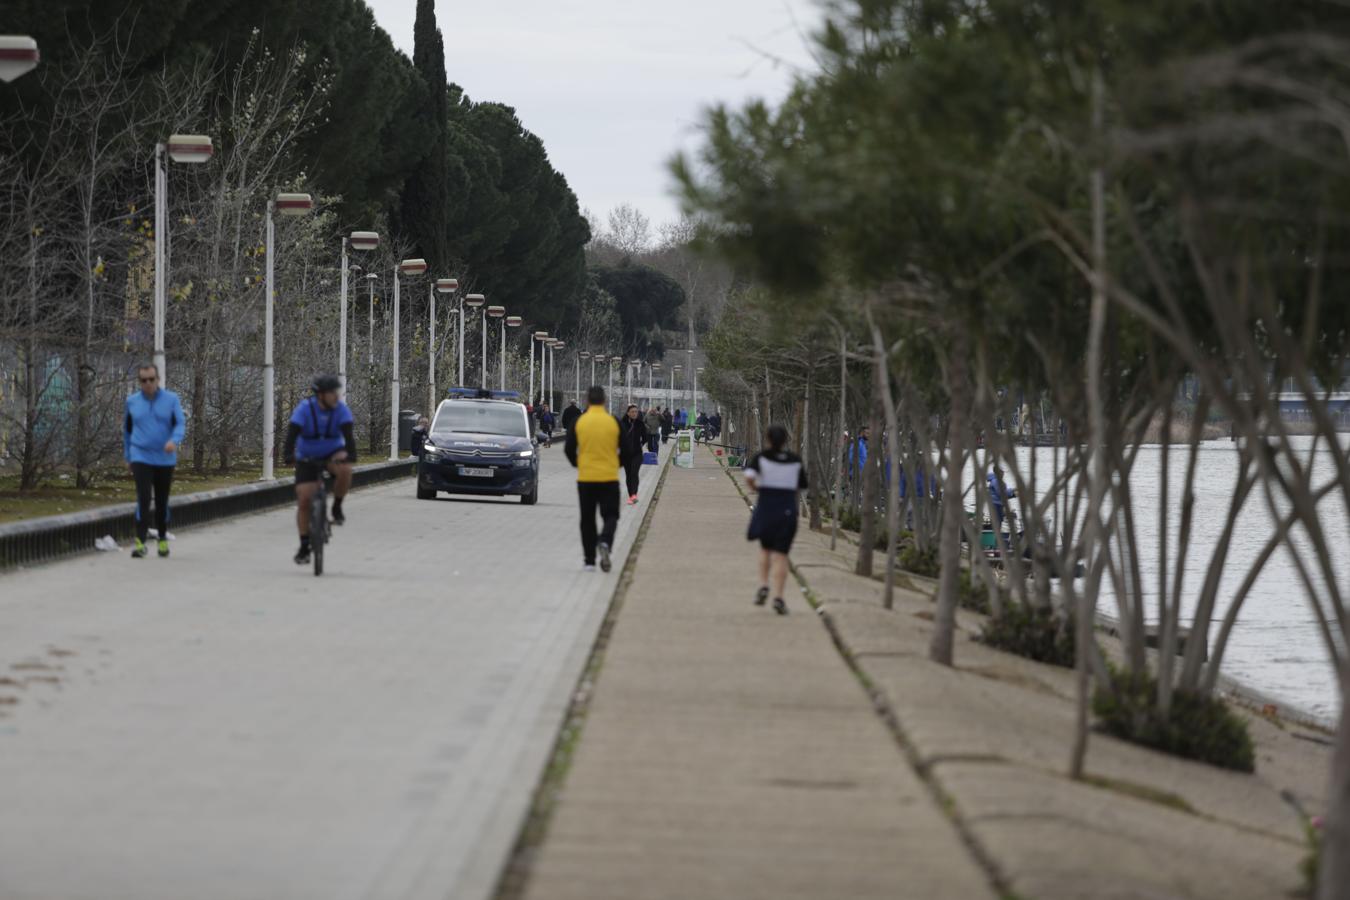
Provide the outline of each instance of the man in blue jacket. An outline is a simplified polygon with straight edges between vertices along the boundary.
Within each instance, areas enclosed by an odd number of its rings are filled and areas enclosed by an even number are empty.
[[[176,452],[185,435],[185,418],[180,400],[174,392],[159,387],[159,371],[153,363],[138,367],[139,391],[126,398],[124,421],[124,456],[135,483],[137,496],[136,525],[137,534],[132,555],[135,559],[147,556],[147,541],[151,499],[153,493],[159,557],[168,557],[167,527],[169,519],[169,497],[176,461]]]

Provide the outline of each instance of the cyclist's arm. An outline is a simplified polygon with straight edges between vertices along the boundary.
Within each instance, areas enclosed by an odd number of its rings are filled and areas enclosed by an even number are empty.
[[[357,451],[356,442],[354,437],[353,422],[347,421],[341,427],[341,432],[345,441],[345,450],[347,455],[344,462],[355,463],[357,458]]]
[[[293,422],[288,424],[287,433],[284,446],[283,457],[284,462],[288,464],[294,463],[296,442],[301,431],[300,426]]]
[[[124,440],[124,460],[130,464],[130,445],[133,428],[133,420],[130,408],[130,401],[128,400],[124,407],[125,411],[124,418],[123,436]]]

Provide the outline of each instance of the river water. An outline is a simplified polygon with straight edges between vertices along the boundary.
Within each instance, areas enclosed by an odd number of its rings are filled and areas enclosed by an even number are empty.
[[[1288,552],[1280,550],[1271,557],[1244,604],[1223,659],[1222,674],[1286,707],[1293,707],[1333,725],[1341,703],[1332,664],[1306,589]],[[1227,440],[1205,442],[1201,448],[1195,483],[1196,505],[1183,589],[1183,614],[1186,625],[1208,569],[1209,560],[1222,531],[1238,471],[1237,445]],[[1156,622],[1159,545],[1157,537],[1163,446],[1142,447],[1130,477],[1142,575],[1146,588],[1148,620]],[[1238,520],[1221,583],[1211,638],[1211,647],[1230,600],[1276,526],[1259,484],[1251,493]],[[1350,585],[1350,517],[1338,492],[1322,501],[1321,520],[1341,588]],[[1188,448],[1173,446],[1169,466],[1169,581],[1174,568],[1184,477],[1188,458]],[[1331,449],[1320,449],[1313,457],[1317,485],[1333,476]],[[1052,469],[1052,448],[1037,448],[1037,482],[1048,485]],[[1114,617],[1118,609],[1107,577],[1098,609]],[[1290,545],[1311,561],[1310,543],[1302,531],[1291,534]],[[1306,453],[1312,447],[1312,437],[1295,437],[1292,441]],[[1024,474],[1030,471],[1029,448],[1019,449]]]

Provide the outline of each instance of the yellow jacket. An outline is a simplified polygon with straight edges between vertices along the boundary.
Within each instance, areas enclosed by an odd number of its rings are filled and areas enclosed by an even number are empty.
[[[576,421],[566,437],[565,452],[569,460],[578,470],[578,481],[589,483],[617,482],[620,463],[619,450],[620,427],[616,418],[601,406],[590,407]]]

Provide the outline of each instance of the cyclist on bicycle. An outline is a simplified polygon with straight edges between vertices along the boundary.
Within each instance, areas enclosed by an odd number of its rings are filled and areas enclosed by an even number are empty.
[[[313,396],[301,401],[290,417],[283,458],[287,464],[294,462],[300,548],[293,560],[300,565],[307,565],[311,559],[310,530],[310,505],[318,486],[321,471],[326,470],[335,477],[332,521],[339,526],[345,522],[342,504],[351,484],[352,465],[357,455],[353,429],[353,416],[349,408],[339,397],[340,381],[336,375],[327,374],[316,377],[312,384]]]

